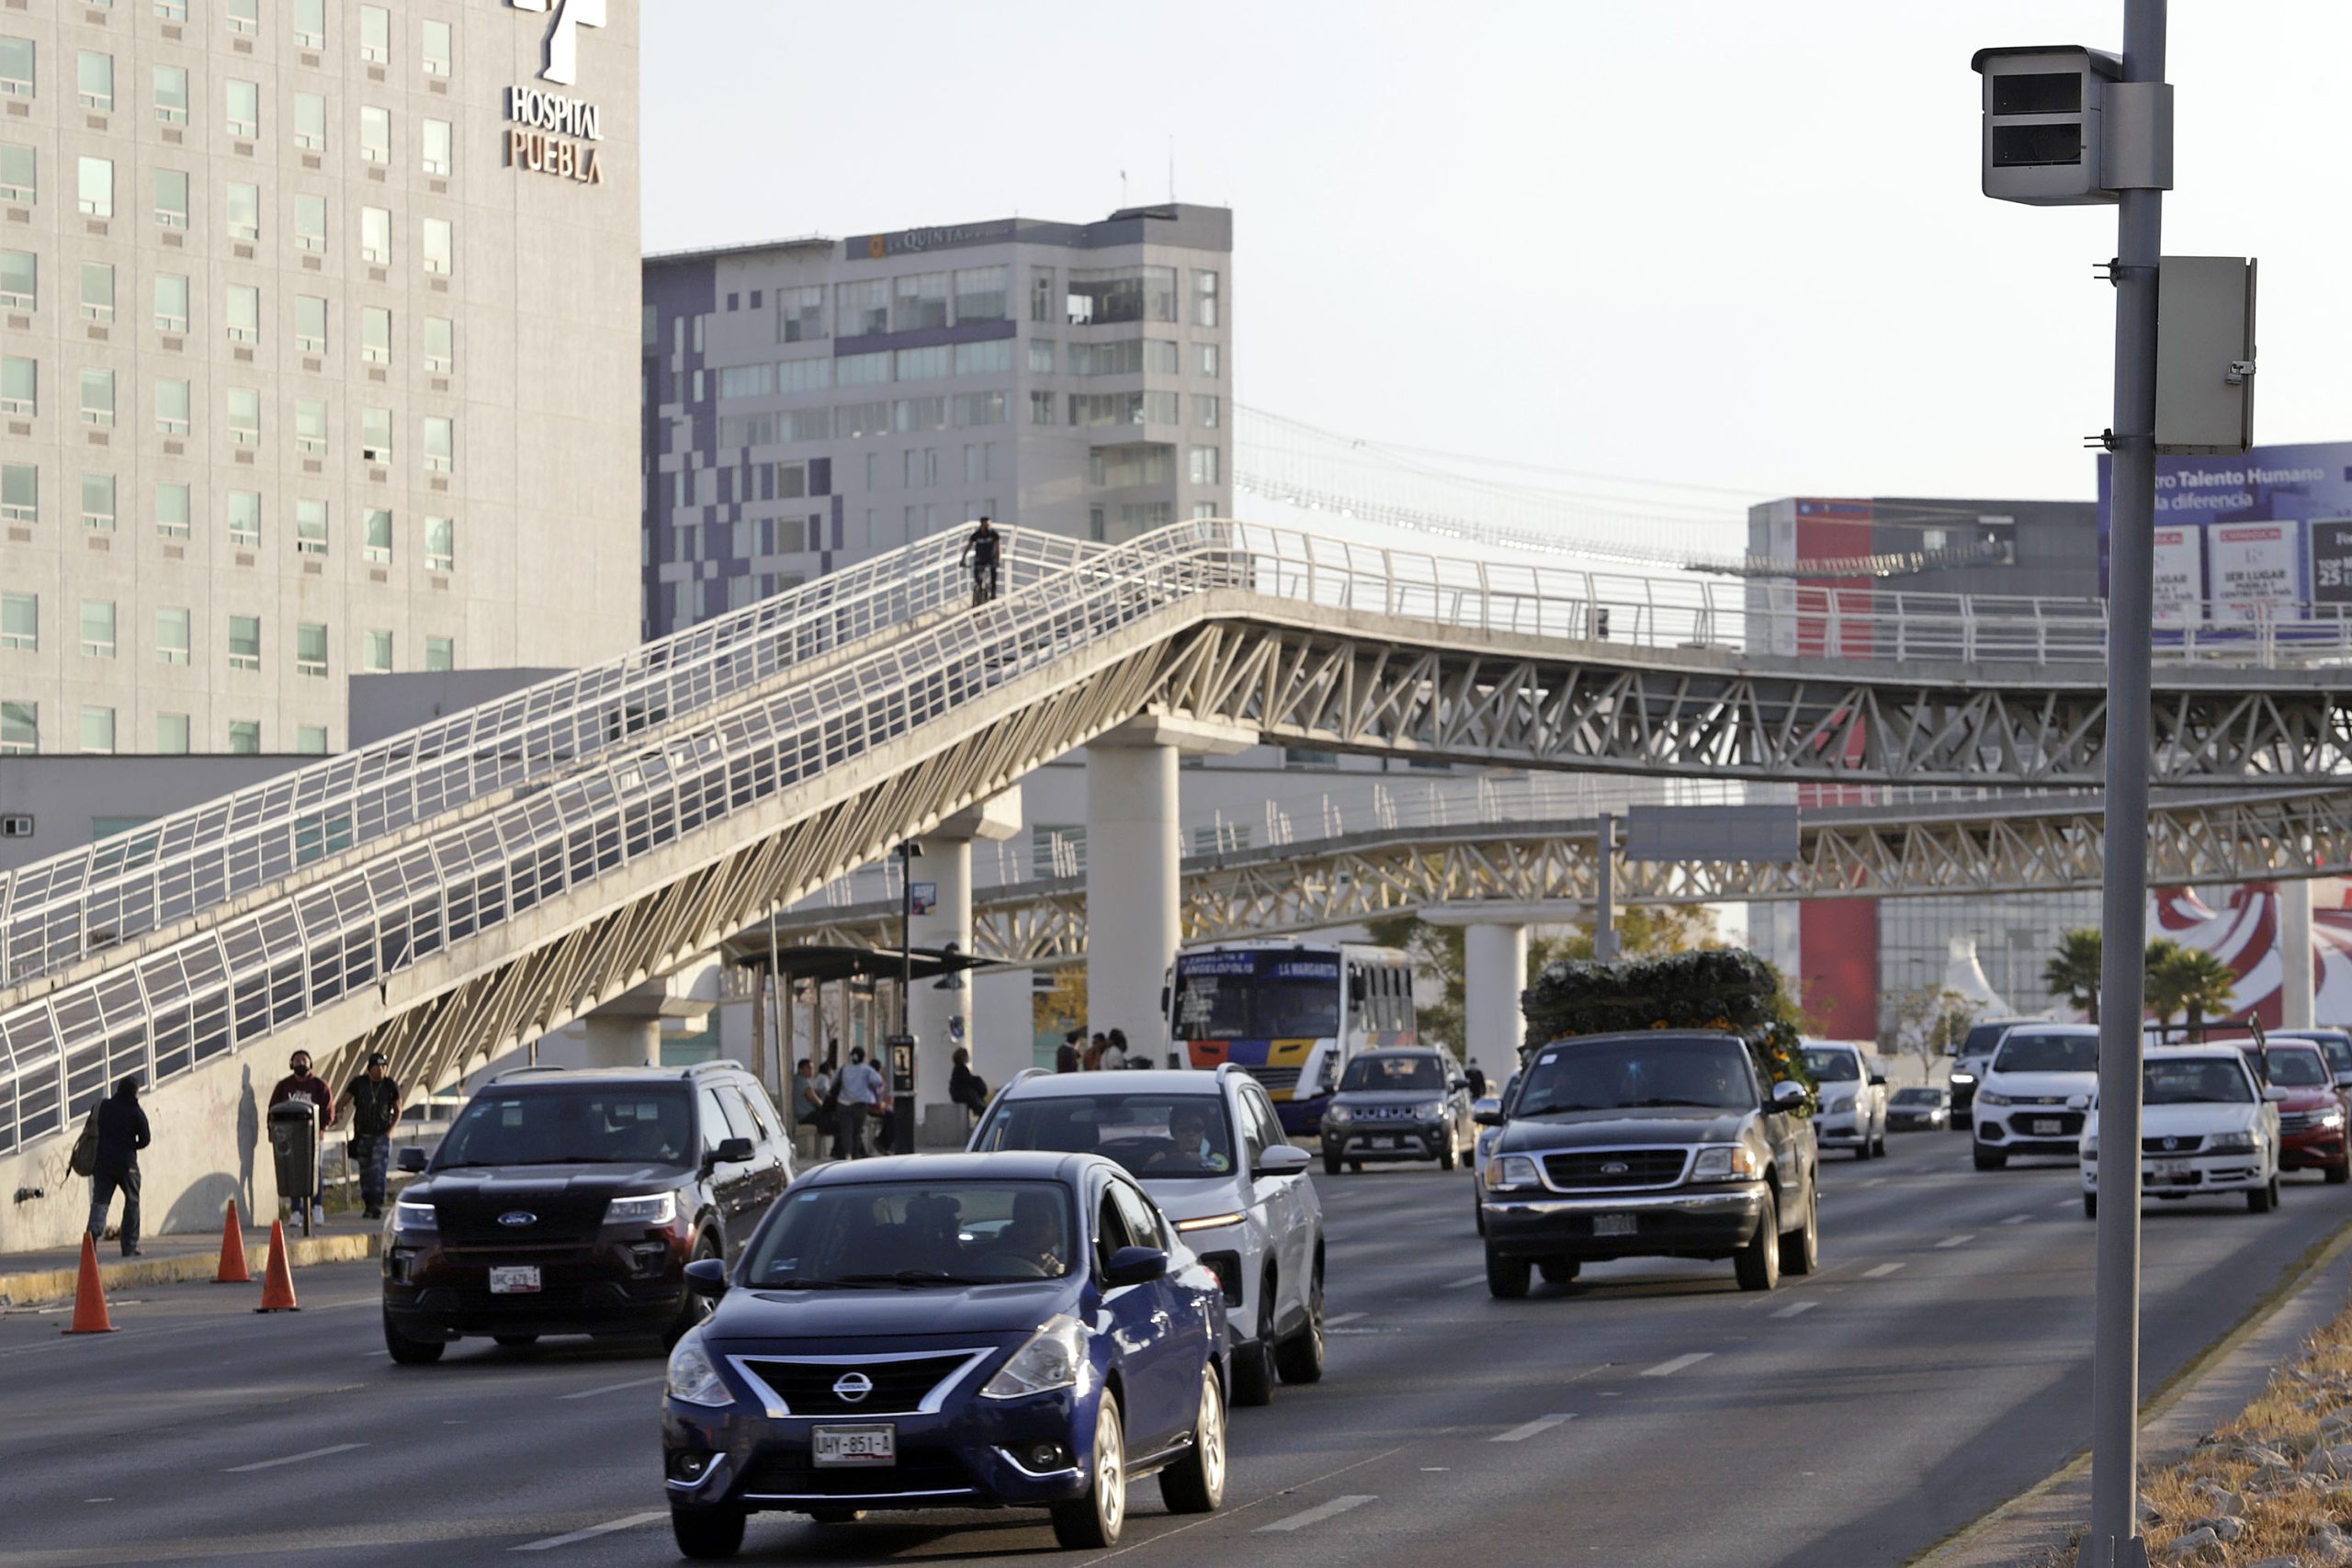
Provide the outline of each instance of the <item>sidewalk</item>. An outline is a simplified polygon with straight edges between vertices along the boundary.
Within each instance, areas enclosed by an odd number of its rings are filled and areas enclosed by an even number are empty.
[[[141,1239],[141,1258],[121,1258],[117,1241],[103,1238],[98,1245],[101,1279],[107,1289],[213,1279],[217,1270],[221,1236],[216,1229],[205,1235],[179,1234]],[[76,1288],[80,1253],[79,1247],[0,1255],[0,1310],[71,1301]],[[372,1258],[379,1254],[381,1221],[368,1221],[354,1212],[333,1214],[306,1239],[297,1225],[288,1225],[287,1235],[289,1265],[296,1268]],[[243,1232],[247,1266],[257,1280],[266,1266],[269,1230],[248,1225]]]

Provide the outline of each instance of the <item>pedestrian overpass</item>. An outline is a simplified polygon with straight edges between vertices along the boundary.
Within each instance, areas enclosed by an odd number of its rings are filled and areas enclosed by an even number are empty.
[[[134,1072],[177,1096],[200,1147],[150,1156],[157,1193],[227,1160],[225,1127],[246,1124],[257,1047],[269,1047],[263,1082],[295,1045],[338,1077],[365,1051],[385,1049],[403,1081],[429,1084],[606,1005],[1073,749],[1120,739],[1166,768],[1136,770],[1136,843],[1166,842],[1127,876],[1141,918],[1123,922],[1094,900],[1094,961],[1153,994],[1176,928],[1172,745],[1193,733],[1495,766],[1835,783],[2095,785],[2102,773],[2104,609],[2099,603],[1774,590],[1438,558],[1210,519],[1109,547],[1015,535],[1001,599],[970,607],[951,537],[932,538],[616,659],[19,870],[0,885],[0,1173],[24,1192],[63,1188],[64,1134],[109,1081]],[[2352,627],[2263,625],[2170,634],[2160,649],[2150,769],[2165,784],[2332,782],[2345,770]],[[0,1211],[0,1248],[69,1236],[74,1205],[52,1198]]]

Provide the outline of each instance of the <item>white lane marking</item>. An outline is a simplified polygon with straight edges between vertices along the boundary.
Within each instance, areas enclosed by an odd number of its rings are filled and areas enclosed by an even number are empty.
[[[664,1376],[650,1376],[601,1386],[560,1396],[562,1400],[578,1400],[634,1388],[648,1386],[662,1382]]]
[[[1904,1261],[1894,1261],[1879,1265],[1864,1271],[1861,1277],[1865,1279],[1878,1279],[1891,1275],[1906,1266]]]
[[[665,1510],[642,1512],[576,1531],[518,1545],[510,1550],[520,1551],[534,1551],[553,1549],[637,1527],[667,1517]]]
[[[1793,1303],[1774,1312],[1770,1315],[1775,1318],[1792,1318],[1815,1308],[1821,1303],[1817,1301],[1808,1300]]]
[[[1336,1326],[1359,1320],[1367,1315],[1364,1312],[1358,1311],[1328,1316],[1325,1321],[1327,1327]]]
[[[288,1465],[353,1450],[367,1446],[364,1442],[350,1442],[322,1448],[297,1454],[226,1468],[222,1473],[238,1473],[254,1472]]]
[[[2063,1210],[2076,1208],[2079,1199],[2067,1199],[2059,1201],[2052,1206],[2056,1209]]]
[[[2000,1222],[2004,1225],[2012,1225],[2030,1222],[2030,1214],[2018,1213],[2007,1217]]]
[[[1963,1246],[1975,1239],[1974,1233],[1967,1233],[1948,1237],[1935,1244],[1938,1249],[1951,1249]]]
[[[1883,1177],[1865,1179],[1861,1184],[1864,1188],[1873,1188],[1884,1184],[1889,1179]]]
[[[1289,1532],[1314,1525],[1376,1499],[1373,1495],[1349,1495],[1337,1497],[1320,1505],[1258,1528],[1255,1533]]]
[[[1489,1440],[1496,1442],[1519,1442],[1573,1420],[1575,1416],[1571,1414],[1557,1414],[1538,1418],[1497,1435]]]
[[[1694,1352],[1682,1355],[1646,1369],[1640,1375],[1646,1377],[1661,1377],[1672,1375],[1713,1356],[1713,1352]]]
[[[1487,1277],[1483,1273],[1470,1276],[1447,1283],[1442,1288],[1449,1291],[1467,1289],[1486,1282]]]

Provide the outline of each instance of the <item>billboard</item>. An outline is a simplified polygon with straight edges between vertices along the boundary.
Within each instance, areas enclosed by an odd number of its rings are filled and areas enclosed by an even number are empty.
[[[2158,621],[2177,624],[2201,618],[2225,622],[2307,618],[2314,603],[2324,616],[2352,610],[2352,443],[2319,443],[2256,447],[2241,456],[2158,457],[2155,498],[2156,601]],[[2111,460],[2104,455],[2098,459],[2099,564],[2102,592],[2107,581],[2111,523]],[[2322,590],[2322,575],[2334,581]]]

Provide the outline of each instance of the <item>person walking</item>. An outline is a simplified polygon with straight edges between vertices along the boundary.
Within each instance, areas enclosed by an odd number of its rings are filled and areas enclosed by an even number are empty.
[[[141,1257],[141,1180],[137,1154],[151,1144],[151,1125],[138,1100],[140,1081],[129,1076],[119,1082],[112,1094],[96,1110],[96,1146],[91,1177],[92,1192],[87,1231],[93,1240],[102,1238],[114,1195],[119,1190],[125,1201],[119,1235],[122,1257]]]
[[[311,1106],[316,1113],[322,1148],[325,1131],[334,1125],[334,1098],[329,1086],[314,1073],[309,1052],[298,1050],[289,1057],[289,1073],[274,1087],[267,1105],[272,1109],[289,1100],[300,1100]],[[295,1217],[300,1220],[304,1202],[311,1206],[311,1212],[319,1222],[323,1223],[323,1161],[320,1163],[318,1185],[310,1195],[283,1194],[295,1207]]]
[[[977,1125],[986,1108],[989,1092],[984,1079],[971,1068],[968,1049],[958,1047],[952,1055],[952,1069],[949,1089],[951,1101],[967,1111],[969,1120],[967,1128]]]
[[[852,1159],[866,1157],[865,1127],[884,1089],[881,1075],[866,1062],[863,1046],[852,1048],[848,1064],[842,1067],[836,1087],[835,1127],[839,1157]]]
[[[968,563],[973,575],[974,606],[992,602],[999,592],[1001,548],[1004,536],[998,533],[989,518],[983,515],[967,537],[958,564]]]
[[[822,1134],[823,1110],[829,1081],[815,1072],[813,1063],[808,1057],[797,1061],[792,1085],[791,1110],[794,1124],[795,1157],[802,1161],[814,1161]],[[802,1153],[804,1132],[806,1135],[806,1152]]]
[[[348,1156],[357,1170],[358,1183],[367,1219],[380,1219],[386,1201],[390,1134],[403,1111],[398,1085],[386,1074],[390,1057],[380,1051],[369,1055],[362,1076],[346,1087],[345,1102],[350,1110],[353,1126]]]
[[[1080,1042],[1083,1037],[1083,1030],[1074,1028],[1066,1032],[1063,1042],[1057,1049],[1055,1070],[1057,1074],[1078,1072],[1081,1066]]]

